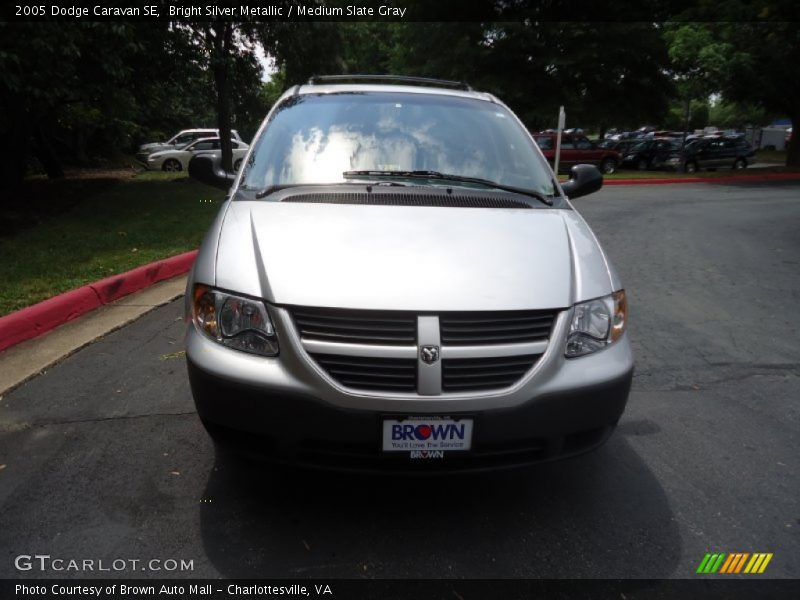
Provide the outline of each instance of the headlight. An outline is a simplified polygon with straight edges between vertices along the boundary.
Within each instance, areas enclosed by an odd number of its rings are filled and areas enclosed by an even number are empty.
[[[196,285],[194,289],[193,302],[193,320],[198,329],[222,345],[246,352],[263,356],[277,356],[280,350],[274,328],[263,301],[244,297],[216,290],[204,285]]]
[[[622,336],[626,326],[627,318],[627,305],[624,289],[608,296],[575,305],[566,346],[565,355],[570,358],[582,356],[595,352],[611,344]]]

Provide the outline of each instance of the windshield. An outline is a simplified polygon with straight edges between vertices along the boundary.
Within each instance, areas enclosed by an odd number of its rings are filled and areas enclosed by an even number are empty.
[[[553,183],[544,163],[539,160],[532,141],[510,112],[502,106],[481,100],[448,96],[408,93],[355,92],[288,97],[272,115],[270,122],[260,137],[248,162],[242,181],[244,187],[258,190],[274,186],[341,183],[347,181],[343,174],[348,171],[434,171],[445,174],[485,179],[504,185],[535,191],[545,195],[554,194]],[[476,185],[462,182],[456,185]]]

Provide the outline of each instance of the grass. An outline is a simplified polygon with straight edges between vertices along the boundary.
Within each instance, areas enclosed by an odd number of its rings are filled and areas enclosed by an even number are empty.
[[[70,177],[62,181],[30,180],[16,198],[4,199],[0,206],[0,283],[0,316],[85,284],[160,259],[197,248],[220,206],[224,193],[187,179],[185,175],[147,172],[131,176],[115,174],[104,177]]]
[[[776,162],[780,163],[785,164],[786,160],[786,151],[770,150],[758,150],[756,153],[756,157],[757,161],[772,162]]]

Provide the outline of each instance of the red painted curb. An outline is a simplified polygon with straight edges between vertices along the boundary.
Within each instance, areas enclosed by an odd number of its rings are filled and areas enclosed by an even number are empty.
[[[796,180],[800,181],[800,173],[773,173],[775,174],[752,175],[743,175],[715,178],[708,177],[672,178],[632,179],[608,179],[604,180],[604,185],[651,185],[674,184],[705,183],[721,183],[758,182]]]
[[[151,263],[117,275],[77,288],[0,318],[0,352],[18,343],[38,336],[103,305],[162,281],[189,271],[197,254],[196,250]]]

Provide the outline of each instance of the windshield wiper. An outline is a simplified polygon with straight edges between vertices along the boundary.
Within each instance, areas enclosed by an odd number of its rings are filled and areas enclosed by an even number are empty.
[[[342,174],[344,178],[361,177],[391,177],[448,181],[477,184],[532,197],[549,206],[553,205],[552,199],[537,191],[506,185],[486,179],[443,173],[437,171],[419,170],[404,171],[400,170],[356,170],[352,171],[346,171]]]
[[[262,189],[255,194],[256,199],[261,199],[277,191],[291,187],[295,187],[295,184],[275,184],[266,187]],[[252,188],[244,188],[247,189],[254,189]]]

